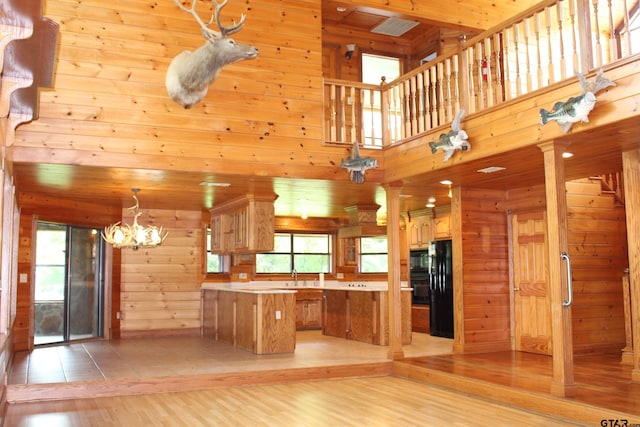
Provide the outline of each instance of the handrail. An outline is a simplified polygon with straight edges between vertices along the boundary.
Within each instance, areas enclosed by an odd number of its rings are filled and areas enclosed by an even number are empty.
[[[632,46],[630,25],[633,0],[546,0],[469,40],[460,40],[457,48],[448,50],[433,60],[405,74],[393,81],[378,86],[339,80],[325,79],[325,141],[350,143],[357,141],[362,144],[383,147],[396,144],[439,127],[449,125],[461,108],[470,114],[485,110],[575,76],[578,71],[584,74],[616,60],[630,56],[640,51],[640,46]]]

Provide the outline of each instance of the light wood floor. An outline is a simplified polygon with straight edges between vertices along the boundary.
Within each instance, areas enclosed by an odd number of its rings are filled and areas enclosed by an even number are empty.
[[[257,356],[229,345],[195,337],[139,339],[88,342],[39,348],[30,353],[17,353],[7,389],[8,410],[5,418],[7,426],[55,425],[160,425],[164,426],[233,425],[321,426],[326,425],[560,425],[568,419],[583,425],[600,425],[603,419],[627,419],[629,424],[640,423],[640,385],[630,383],[631,367],[619,365],[619,354],[576,357],[575,374],[578,392],[574,398],[557,398],[548,393],[552,373],[550,357],[510,352],[501,352],[472,355],[456,355],[451,352],[452,340],[414,333],[412,345],[404,346],[405,360],[392,362],[387,359],[388,348],[323,336],[319,331],[299,331],[295,353]],[[533,415],[531,411],[549,416],[546,420]],[[51,403],[46,399],[67,399]]]

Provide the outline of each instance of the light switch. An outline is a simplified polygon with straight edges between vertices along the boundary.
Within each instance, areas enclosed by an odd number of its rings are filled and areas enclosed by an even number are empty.
[[[19,276],[19,282],[22,283],[27,283],[28,281],[28,275],[25,273],[21,273]]]
[[[275,316],[276,320],[281,320],[281,312],[282,311],[278,310],[276,311],[275,312]]]

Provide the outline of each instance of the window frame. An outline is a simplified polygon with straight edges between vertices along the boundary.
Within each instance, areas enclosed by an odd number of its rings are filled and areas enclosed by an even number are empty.
[[[279,252],[273,251],[257,253],[255,259],[255,269],[256,275],[276,275],[289,274],[295,271],[300,274],[318,274],[320,273],[331,274],[335,263],[334,254],[335,250],[334,243],[335,237],[334,233],[308,231],[276,231],[274,234],[274,241],[277,236],[288,235],[290,246],[289,252]],[[327,240],[327,248],[328,252],[295,252],[294,247],[294,237],[297,236],[324,236]],[[290,271],[267,272],[259,271],[258,261],[259,255],[289,255]],[[296,268],[295,261],[296,255],[321,255],[326,256],[327,262],[326,271],[300,271]]]

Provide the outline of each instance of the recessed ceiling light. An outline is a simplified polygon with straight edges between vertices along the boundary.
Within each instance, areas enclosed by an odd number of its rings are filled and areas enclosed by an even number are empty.
[[[347,9],[344,7],[339,6],[339,7],[336,8],[337,11],[341,13],[345,12]]]
[[[425,205],[427,208],[431,208],[435,207],[435,204],[434,203],[428,203]]]
[[[428,198],[428,203],[435,203],[436,199],[434,196],[432,196]]]
[[[452,183],[452,181],[448,180],[444,180],[440,181],[441,184],[446,185],[451,185]]]
[[[400,193],[399,198],[409,198],[413,197],[413,195],[407,194],[401,194]]]
[[[201,186],[214,187],[228,187],[232,184],[228,183],[222,182],[212,182],[204,181],[200,183]]]
[[[569,152],[564,152],[562,155],[562,157],[566,159],[569,158],[573,157],[574,155],[573,153]]]
[[[492,173],[504,170],[506,169],[503,167],[492,166],[486,168],[477,170],[477,172],[482,173]]]

